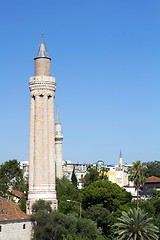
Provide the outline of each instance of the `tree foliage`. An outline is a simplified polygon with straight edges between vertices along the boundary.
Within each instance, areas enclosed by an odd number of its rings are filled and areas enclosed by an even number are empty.
[[[75,172],[75,166],[73,169],[71,178],[72,184],[76,186],[77,188],[77,178]]]
[[[114,216],[110,213],[110,211],[105,208],[104,208],[100,205],[95,205],[90,207],[86,210],[85,217],[86,218],[90,219],[97,223],[97,227],[102,229],[102,232],[106,237],[110,237],[111,240],[113,235],[113,230],[112,225],[113,225],[115,220]]]
[[[48,240],[52,239],[51,236],[53,236],[53,230],[51,222],[51,214],[52,210],[50,204],[51,206],[51,202],[47,202],[43,200],[38,200],[40,201],[35,202],[32,207],[32,212],[31,219],[33,223],[33,228],[34,232],[33,239],[36,240],[41,240],[43,239]]]
[[[160,213],[155,213],[157,214],[153,216],[153,224],[157,226],[159,230],[158,236],[159,236],[158,240],[159,238],[160,240]]]
[[[82,189],[82,205],[85,209],[92,206],[93,205],[102,204],[102,206],[112,212],[112,211],[116,211],[120,206],[126,204],[126,203],[131,201],[131,194],[127,192],[119,186],[118,185],[107,180],[99,180],[95,182],[94,182],[87,186]]]
[[[26,213],[26,197],[21,197],[19,201],[18,200],[18,205],[23,212]]]
[[[117,223],[113,226],[116,226],[117,228],[116,232],[118,235],[117,239],[124,240],[128,239],[133,240],[158,240],[158,235],[157,235],[159,231],[157,226],[156,226],[151,222],[153,222],[153,218],[150,218],[147,213],[146,213],[142,210],[139,208],[137,209],[133,208],[135,209],[130,209],[129,213],[123,212],[121,218],[119,218]]]
[[[87,172],[84,178],[84,186],[87,186],[96,181],[99,179],[99,173],[97,169],[97,167],[94,167],[90,165],[88,165],[87,168]]]
[[[70,239],[76,239],[80,238],[89,239],[96,239],[96,238],[100,239],[101,235],[101,230],[97,229],[97,225],[93,221],[89,219],[77,218],[75,216],[71,215],[66,215],[62,213],[57,211],[58,212],[52,211],[52,210],[50,206],[50,202],[46,202],[43,200],[39,200],[33,204],[33,213],[31,217],[31,219],[33,223],[33,240],[50,240],[52,239],[56,240],[67,239],[69,238],[66,236],[70,236]]]
[[[87,168],[87,173],[84,178],[84,186],[87,186],[91,184],[92,183],[96,182],[98,180],[106,180],[108,179],[107,174],[107,169],[103,167],[102,167],[98,170],[97,166],[95,167],[91,166],[93,165],[88,165]]]
[[[7,161],[4,164],[0,165],[0,195],[4,197],[6,197],[7,193],[8,190],[13,189],[19,190],[22,191],[24,186],[23,173],[21,169],[20,168],[19,164],[16,159],[11,160]]]
[[[78,201],[82,202],[81,201],[80,194],[80,190],[74,185],[65,177],[64,177],[60,179],[57,178],[56,181],[56,189],[57,193],[58,207],[59,211],[63,212],[65,214],[73,212],[77,214],[77,217],[79,214],[79,205],[69,202],[67,202],[67,200]]]
[[[144,195],[150,199],[155,198],[160,196],[160,194],[156,189],[152,188],[148,188],[145,193]]]
[[[140,209],[144,210],[146,212],[151,216],[153,217],[160,214],[160,199],[158,198],[152,198],[154,199],[143,200],[139,200],[139,205]],[[130,208],[135,208],[136,206],[136,201],[132,201],[130,205]]]
[[[101,167],[99,171],[99,179],[104,180],[108,180],[108,178],[107,174],[108,170],[104,167]]]
[[[146,175],[148,177],[153,176],[160,177],[160,161],[150,161],[152,162],[147,162],[146,165],[147,166]]]

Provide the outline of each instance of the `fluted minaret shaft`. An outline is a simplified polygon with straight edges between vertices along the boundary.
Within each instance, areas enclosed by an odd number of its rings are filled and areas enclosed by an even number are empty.
[[[58,105],[57,107],[56,118],[56,122],[55,126],[56,130],[55,140],[56,148],[56,177],[61,178],[63,177],[62,164],[62,146],[63,136],[61,132],[61,125],[58,109]]]
[[[42,36],[42,38],[35,60],[35,76],[30,78],[29,83],[30,92],[31,96],[30,105],[30,123],[29,158],[29,192],[27,206],[27,213],[30,214],[32,205],[36,200],[41,199],[48,200],[52,202],[52,207],[57,208],[56,192],[55,187],[55,150],[54,127],[54,100],[56,85],[56,79],[50,76],[50,63],[51,61]]]

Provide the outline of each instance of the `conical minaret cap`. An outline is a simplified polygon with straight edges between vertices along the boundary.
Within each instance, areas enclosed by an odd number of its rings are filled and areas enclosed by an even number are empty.
[[[61,124],[60,119],[59,113],[58,110],[58,106],[57,104],[56,117],[56,124]]]
[[[33,59],[35,60],[39,58],[46,58],[51,60],[51,59],[48,52],[43,38],[43,34],[42,33],[42,38],[39,46],[38,51],[35,58]]]
[[[122,153],[120,149],[120,158],[122,158]]]

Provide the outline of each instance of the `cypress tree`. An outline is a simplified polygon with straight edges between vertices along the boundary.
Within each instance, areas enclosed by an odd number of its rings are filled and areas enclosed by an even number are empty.
[[[77,178],[75,174],[75,168],[74,166],[72,173],[72,177],[71,178],[72,184],[76,186],[77,188]]]

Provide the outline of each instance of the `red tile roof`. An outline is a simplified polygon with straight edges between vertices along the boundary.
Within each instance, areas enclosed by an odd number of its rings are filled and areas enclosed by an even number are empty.
[[[21,192],[17,190],[13,190],[12,193],[16,196],[20,198],[23,197],[25,197],[23,192]]]
[[[122,187],[135,187],[135,184],[132,186],[128,184],[129,185],[125,185]]]
[[[30,219],[30,216],[25,214],[25,213],[21,211],[18,205],[11,201],[11,200],[0,197],[0,221],[18,220],[26,219]]]
[[[146,179],[146,183],[156,182],[160,182],[160,178],[158,177],[152,176]]]

